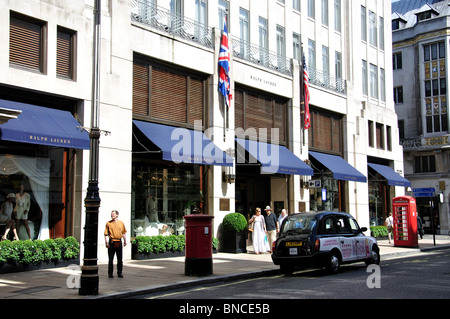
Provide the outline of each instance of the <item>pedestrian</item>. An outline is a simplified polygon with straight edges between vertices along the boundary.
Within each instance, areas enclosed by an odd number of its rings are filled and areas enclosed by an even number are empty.
[[[421,218],[417,213],[417,225],[418,233],[420,237],[420,239],[423,239],[424,230],[423,227],[423,223]]]
[[[252,236],[253,248],[256,254],[263,253],[271,250],[269,245],[266,234],[266,226],[264,217],[261,213],[261,209],[257,206],[255,213],[249,221],[249,224],[253,222],[253,229]]]
[[[126,246],[126,229],[124,223],[118,219],[119,213],[116,209],[111,212],[111,220],[106,223],[105,232],[104,231],[105,239],[105,244],[108,249],[108,255],[109,259],[108,266],[108,274],[109,278],[113,278],[113,265],[114,255],[118,256],[117,257],[117,274],[119,278],[123,278],[123,247]],[[122,238],[123,240],[123,246],[122,245]]]
[[[287,215],[287,211],[286,209],[282,209],[279,217],[278,218],[278,225],[280,229],[278,230],[281,230],[281,226],[283,221]]]
[[[388,234],[389,243],[391,243],[391,238],[393,230],[393,226],[394,224],[392,215],[389,213],[387,213],[388,216],[385,221],[385,226],[387,226]]]
[[[2,236],[2,240],[3,240],[7,239],[9,231],[12,229],[16,240],[19,240],[15,225],[15,222],[12,216],[13,211],[14,207],[13,201],[15,198],[15,194],[11,193],[10,192],[7,196],[6,201],[1,205],[0,212],[0,223],[4,223],[6,225],[4,235]]]
[[[272,212],[272,208],[271,210],[270,206],[266,206],[265,210],[267,214],[266,219],[265,217],[266,228],[269,245],[271,248],[273,243],[276,239],[277,234],[279,231],[279,226],[278,221],[275,214],[273,213]]]

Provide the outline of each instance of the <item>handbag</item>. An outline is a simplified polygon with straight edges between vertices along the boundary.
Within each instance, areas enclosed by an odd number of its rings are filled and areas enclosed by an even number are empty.
[[[252,232],[254,227],[254,222],[251,222],[250,224],[249,222],[248,231]]]

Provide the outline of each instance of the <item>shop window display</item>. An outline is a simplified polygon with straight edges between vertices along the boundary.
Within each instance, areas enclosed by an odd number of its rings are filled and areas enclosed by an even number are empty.
[[[132,224],[133,236],[181,235],[185,233],[184,222],[184,216],[202,211],[203,205],[203,167],[200,165],[179,165],[175,167],[155,167],[144,164],[133,164],[132,199]]]

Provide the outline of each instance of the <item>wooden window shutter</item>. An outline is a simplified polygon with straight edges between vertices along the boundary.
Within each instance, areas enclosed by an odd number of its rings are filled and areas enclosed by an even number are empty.
[[[286,103],[279,101],[275,101],[274,112],[274,123],[273,128],[278,128],[279,136],[279,141],[284,141],[287,139],[285,138],[286,132]]]
[[[270,140],[270,130],[272,126],[273,120],[272,109],[272,105],[271,101],[259,96],[252,94],[247,94],[247,102],[245,110],[245,114],[246,128],[255,128],[258,135],[260,134],[259,128],[267,128],[267,134],[266,139]],[[263,136],[259,136],[260,138]]]
[[[187,77],[175,73],[168,70],[153,67],[152,72],[151,91],[150,95],[151,103],[151,117],[153,118],[185,123],[187,122],[187,114],[186,110],[187,100]]]
[[[10,64],[35,70],[40,72],[44,72],[43,58],[44,54],[43,43],[43,34],[42,30],[43,24],[42,22],[35,22],[24,18],[20,18],[14,15],[11,15],[10,20],[10,39],[9,58]]]
[[[189,77],[189,95],[188,112],[189,124],[194,124],[194,121],[203,121],[204,97],[204,88],[203,90],[204,85],[202,80],[196,79]]]
[[[74,36],[73,32],[65,31],[58,27],[57,36],[57,47],[56,68],[56,72],[57,76],[70,79],[74,79],[73,64],[73,36]]]
[[[234,94],[235,108],[235,128],[241,128],[245,131],[244,112],[244,92],[237,90],[236,89]]]
[[[150,83],[149,74],[149,67],[147,64],[141,63],[135,61],[133,65],[133,113],[138,115],[149,116],[149,81]]]

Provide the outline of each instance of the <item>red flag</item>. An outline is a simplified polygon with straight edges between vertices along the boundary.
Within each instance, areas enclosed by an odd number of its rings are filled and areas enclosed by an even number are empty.
[[[304,129],[309,129],[311,125],[310,122],[309,99],[310,101],[309,84],[309,75],[307,69],[305,57],[303,55],[303,75],[304,103],[305,107],[304,122]]]

